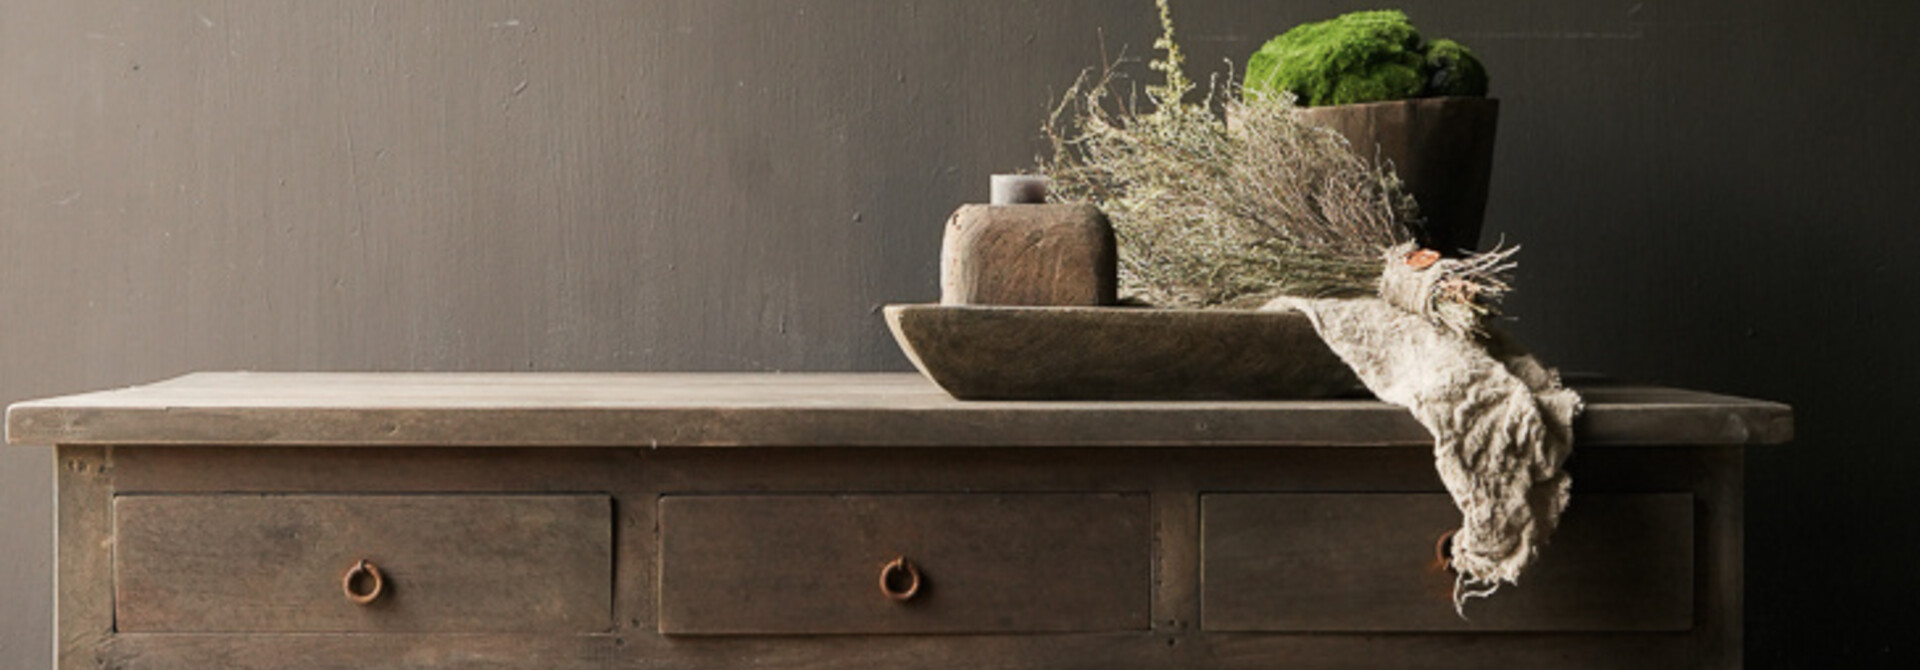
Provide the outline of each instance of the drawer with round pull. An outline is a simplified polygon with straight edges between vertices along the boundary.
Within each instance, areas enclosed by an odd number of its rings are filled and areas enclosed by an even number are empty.
[[[669,495],[660,499],[659,631],[677,635],[736,635],[1055,632],[1141,630],[1149,627],[1152,537],[1148,496],[1141,494],[904,494],[896,495]]]
[[[1448,536],[1461,518],[1446,494],[1250,494],[1224,493],[1203,495],[1202,625],[1211,631],[1328,632],[1576,631],[1611,632],[1686,631],[1694,626],[1694,501],[1690,494],[1576,494],[1553,538],[1517,585],[1506,585],[1490,598],[1468,600],[1463,620],[1450,603],[1456,577],[1445,564]]]
[[[284,495],[123,495],[114,499],[114,601],[116,629],[122,632],[500,632],[597,633],[611,629],[612,502],[606,495]]]

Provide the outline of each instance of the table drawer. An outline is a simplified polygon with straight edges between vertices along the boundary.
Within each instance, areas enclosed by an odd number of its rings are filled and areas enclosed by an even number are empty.
[[[1148,497],[1144,494],[665,496],[659,506],[661,553],[659,629],[667,634],[816,634],[969,633],[1144,630],[1149,626],[1152,538]],[[921,579],[917,592],[905,567],[885,568],[903,557]]]
[[[1454,577],[1436,558],[1435,541],[1459,524],[1459,515],[1448,496],[1437,494],[1210,494],[1203,497],[1203,628],[1220,631],[1278,631],[1375,632],[1476,630],[1549,631],[1684,631],[1693,627],[1694,503],[1688,494],[1576,495],[1554,539],[1518,586],[1510,585],[1491,598],[1470,601],[1465,622],[1456,616],[1449,601]]]
[[[127,495],[114,499],[115,549],[113,559],[117,629],[124,632],[602,632],[611,629],[612,504],[605,495],[264,496],[260,495]],[[372,600],[361,605],[348,598],[347,577],[364,560],[382,574],[377,590],[367,569],[352,575],[352,590]]]

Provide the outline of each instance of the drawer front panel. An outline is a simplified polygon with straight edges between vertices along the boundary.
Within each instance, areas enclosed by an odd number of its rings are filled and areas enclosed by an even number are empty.
[[[612,504],[604,495],[267,496],[249,495],[131,496],[115,498],[115,608],[118,631],[133,632],[603,632],[611,628]],[[365,570],[353,576],[353,592],[374,597],[363,605],[349,600],[345,580],[364,559],[383,577],[377,591]]]
[[[1491,598],[1470,600],[1463,622],[1450,604],[1454,576],[1436,558],[1436,541],[1460,522],[1449,496],[1434,494],[1210,494],[1203,497],[1203,628],[1220,631],[1408,632],[1421,631],[1684,631],[1693,627],[1693,501],[1688,494],[1608,495],[1576,496],[1552,541],[1518,585],[1507,585]]]
[[[661,558],[659,626],[662,633],[688,635],[954,633],[1144,630],[1149,626],[1152,539],[1148,497],[1143,494],[974,494],[970,495],[666,496],[659,503]],[[883,569],[896,558],[904,558],[921,576],[921,588],[903,601],[892,599],[882,585]],[[898,567],[889,586],[897,597],[910,589]]]

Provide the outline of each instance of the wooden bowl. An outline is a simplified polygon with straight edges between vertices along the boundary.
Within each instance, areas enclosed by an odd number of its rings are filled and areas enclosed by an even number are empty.
[[[1301,399],[1361,396],[1366,392],[1352,372],[1322,341],[1305,315],[1292,311],[1204,310],[1111,307],[1056,307],[895,305],[884,308],[887,323],[900,347],[923,374],[956,398],[972,400],[1145,400],[1221,399]]]

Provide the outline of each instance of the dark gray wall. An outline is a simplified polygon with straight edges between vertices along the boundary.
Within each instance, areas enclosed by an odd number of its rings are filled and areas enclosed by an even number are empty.
[[[1048,101],[1107,46],[1143,56],[1155,33],[1148,0],[628,0],[264,1],[9,0],[0,11],[0,402],[144,381],[196,369],[773,370],[903,369],[873,310],[880,303],[932,299],[940,223],[956,203],[984,198],[985,175],[1028,165]],[[1434,1],[1400,2],[1432,36],[1454,36],[1480,49],[1505,109],[1488,227],[1524,245],[1517,331],[1559,365],[1790,401],[1800,410],[1800,441],[1751,453],[1748,620],[1752,667],[1873,667],[1916,652],[1907,630],[1920,502],[1909,482],[1920,455],[1902,421],[1915,407],[1920,358],[1908,344],[1920,292],[1901,276],[1920,240],[1909,204],[1915,185],[1916,3]],[[0,669],[49,667],[51,455],[43,448],[0,449]],[[1374,3],[1181,0],[1177,8],[1196,71],[1243,56],[1282,27]]]

